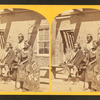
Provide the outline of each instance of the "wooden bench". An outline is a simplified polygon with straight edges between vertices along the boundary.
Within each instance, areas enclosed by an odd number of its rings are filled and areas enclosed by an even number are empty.
[[[61,71],[66,67],[66,64],[63,63],[59,65],[51,65],[51,75],[52,75],[51,79],[55,79],[56,78],[56,74]],[[86,64],[84,62],[83,64],[79,66],[85,71],[86,69]],[[62,70],[56,71],[56,68],[62,68]]]
[[[51,73],[52,77],[50,78],[55,79],[56,78],[56,74],[61,71],[63,70],[56,71],[56,68],[65,68],[59,65],[52,65],[51,68]]]

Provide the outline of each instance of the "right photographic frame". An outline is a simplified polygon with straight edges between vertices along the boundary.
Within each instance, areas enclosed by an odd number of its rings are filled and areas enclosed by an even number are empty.
[[[81,8],[77,9],[73,9],[65,11],[56,16],[51,25],[51,92],[95,92],[100,91],[100,10],[87,8]]]

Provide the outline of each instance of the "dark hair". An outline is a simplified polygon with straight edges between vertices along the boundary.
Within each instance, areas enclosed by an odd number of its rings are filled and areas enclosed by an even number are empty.
[[[25,40],[24,43],[26,42],[30,45],[31,45],[29,40]]]
[[[12,50],[13,47],[11,43],[10,42],[6,42],[6,45],[8,43],[9,44],[9,48],[11,48]]]
[[[95,42],[97,45],[98,46],[99,46],[99,42],[96,40],[94,40],[93,43]]]
[[[24,41],[24,35],[21,33],[19,33],[18,36],[20,35],[23,39]]]
[[[92,38],[90,39],[93,39],[93,36],[89,33],[88,35],[87,33],[87,38],[88,36]]]
[[[78,42],[74,43],[78,45],[78,49],[81,49],[80,43]]]
[[[93,43],[95,42],[97,44],[98,43],[97,40],[94,40]]]

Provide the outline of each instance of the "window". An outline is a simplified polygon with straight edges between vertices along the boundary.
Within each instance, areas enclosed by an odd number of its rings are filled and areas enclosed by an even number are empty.
[[[49,56],[49,29],[47,28],[45,29],[39,29],[38,32],[38,46],[37,44],[38,48],[37,47],[38,52],[37,50],[38,55],[47,56],[45,55]]]
[[[4,29],[0,29],[0,49],[4,49],[5,44],[4,33]]]
[[[71,30],[62,30],[60,31],[61,35],[63,44],[64,53],[66,53],[66,49],[71,49],[69,48],[73,49],[74,47],[74,40],[75,42],[74,36],[74,32]]]

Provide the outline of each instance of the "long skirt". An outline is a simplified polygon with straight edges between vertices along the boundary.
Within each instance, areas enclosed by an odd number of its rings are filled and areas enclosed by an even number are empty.
[[[94,69],[97,64],[98,63],[94,63],[90,65],[86,68],[85,79],[86,82],[93,82],[95,74],[94,71]]]
[[[36,89],[39,89],[40,81],[40,69],[37,65],[37,64],[33,65],[29,65],[26,67],[26,71],[27,75],[26,73],[26,78],[23,85],[23,88],[28,90],[29,91],[36,91]]]
[[[17,81],[22,82],[24,82],[26,78],[27,75],[26,70],[26,66],[29,64],[27,62],[18,67],[17,76]]]
[[[98,63],[96,67],[95,65],[94,74],[94,79],[92,83],[92,86],[91,87],[96,90],[99,91],[100,91],[100,70],[98,70],[100,67],[99,65],[98,67]],[[98,76],[99,74],[99,79],[97,78]]]
[[[96,90],[99,91],[100,91],[100,80],[97,79],[97,74],[95,72],[95,76],[94,79],[92,83],[92,86],[91,87]]]

